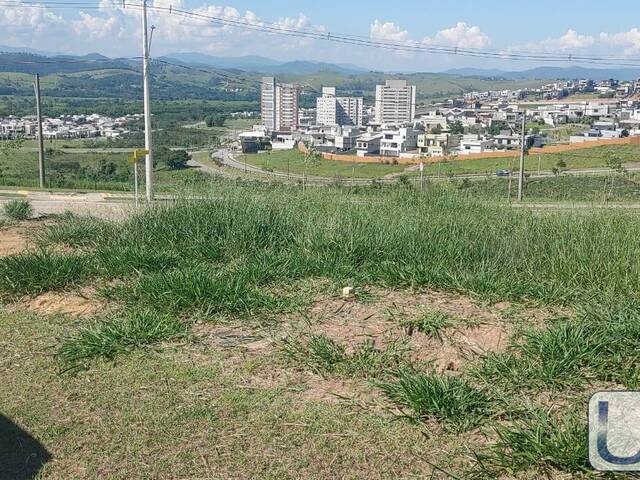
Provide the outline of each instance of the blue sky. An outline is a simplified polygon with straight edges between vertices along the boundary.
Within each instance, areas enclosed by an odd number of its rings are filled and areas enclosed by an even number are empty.
[[[149,0],[153,5],[172,6],[205,14],[257,24],[273,24],[321,32],[349,33],[378,40],[424,45],[440,45],[499,50],[515,50],[540,53],[589,54],[640,59],[640,2],[625,0],[615,2],[542,0],[534,2],[495,0],[407,0],[395,3],[387,0],[351,1],[321,0],[309,1],[221,0],[212,2],[188,0]],[[154,39],[154,55],[192,51],[220,56],[261,55],[282,60],[301,59],[354,64],[382,70],[437,71],[455,67],[527,68],[541,63],[478,59],[461,57],[382,51],[309,40],[301,40],[212,25],[204,21],[180,18],[151,12],[151,22],[158,27]],[[139,55],[139,13],[131,9],[121,9],[119,0],[94,0],[100,9],[84,7],[93,0],[75,0],[78,8],[60,10],[47,6],[40,8],[0,7],[0,29],[3,33],[0,44],[68,53],[86,53],[95,51],[109,55]]]

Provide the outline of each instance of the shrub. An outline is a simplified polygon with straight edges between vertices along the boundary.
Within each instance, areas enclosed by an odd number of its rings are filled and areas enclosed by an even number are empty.
[[[31,205],[28,201],[24,200],[12,200],[4,205],[4,212],[7,217],[13,220],[19,221],[28,219],[32,216],[33,212]]]

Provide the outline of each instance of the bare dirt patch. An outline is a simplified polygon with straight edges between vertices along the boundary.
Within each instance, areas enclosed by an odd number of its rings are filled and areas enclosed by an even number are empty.
[[[97,300],[91,290],[86,289],[78,292],[48,292],[33,298],[25,298],[16,306],[40,315],[54,315],[58,314],[79,317],[90,317],[95,315],[100,312],[104,312],[108,307],[106,302]]]
[[[12,227],[0,230],[0,257],[4,257],[16,254],[26,250],[28,246],[28,242],[24,230],[20,228]]]
[[[411,349],[411,360],[431,364],[438,371],[457,370],[469,361],[476,359],[489,352],[501,351],[506,347],[510,334],[510,325],[502,320],[498,309],[484,306],[463,295],[435,290],[417,292],[409,290],[395,291],[375,289],[370,292],[372,300],[364,302],[356,299],[326,298],[315,301],[304,319],[292,319],[293,332],[296,328],[315,334],[323,334],[353,350],[367,340],[372,340],[377,347],[382,348],[399,339],[406,341]],[[451,316],[455,322],[453,327],[446,329],[441,340],[416,331],[409,335],[401,325],[401,320],[419,316],[428,312],[440,312]]]

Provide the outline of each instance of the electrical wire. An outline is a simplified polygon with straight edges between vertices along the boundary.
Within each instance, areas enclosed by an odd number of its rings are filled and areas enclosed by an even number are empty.
[[[604,57],[581,55],[570,53],[551,53],[527,52],[520,50],[500,50],[481,48],[448,46],[431,44],[427,45],[414,42],[400,42],[376,40],[361,36],[305,29],[285,27],[281,25],[264,23],[251,23],[247,21],[227,18],[176,8],[171,5],[167,7],[152,5],[148,5],[147,10],[187,18],[195,19],[216,25],[243,29],[278,35],[327,41],[344,44],[407,52],[462,56],[478,58],[489,58],[506,60],[560,62],[574,61],[580,63],[596,65],[640,67],[640,58],[634,58]],[[80,3],[60,1],[51,1],[33,2],[29,0],[20,1],[14,0],[1,0],[0,5],[17,8],[25,6],[36,8],[50,7],[55,8],[90,8],[105,9],[110,7],[84,2]],[[140,3],[128,3],[124,1],[121,7],[114,3],[111,7],[137,10],[143,8]]]

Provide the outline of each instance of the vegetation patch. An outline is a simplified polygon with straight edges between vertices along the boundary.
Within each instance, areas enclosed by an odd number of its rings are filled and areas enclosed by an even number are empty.
[[[410,412],[404,415],[419,420],[436,420],[442,423],[444,427],[457,432],[463,432],[476,427],[492,415],[493,400],[487,393],[473,386],[460,378],[420,372],[410,369],[400,369],[394,373],[391,380],[380,383],[379,387],[390,400],[396,403],[402,408],[408,408]]]
[[[584,413],[576,410],[562,413],[535,410],[514,421],[496,426],[495,431],[498,440],[490,446],[489,451],[478,455],[477,470],[485,478],[495,478],[506,474],[519,477],[524,472],[534,472],[547,478],[556,478],[560,476],[559,472],[570,473],[592,473],[588,463],[588,437]]]
[[[26,220],[31,218],[33,214],[33,210],[31,205],[29,201],[23,200],[11,200],[4,204],[3,210],[6,217],[12,220],[17,221],[21,221]]]
[[[622,385],[631,390],[640,387],[640,375],[637,368],[640,363],[640,350],[636,347],[640,341],[640,329],[638,319],[638,304],[631,300],[620,305],[591,307],[575,318],[558,320],[545,329],[531,329],[525,332],[520,340],[507,352],[487,355],[476,373],[488,382],[502,385],[509,390],[532,389],[557,389],[582,387],[589,379],[612,382]]]
[[[445,330],[454,327],[456,323],[455,319],[445,313],[437,311],[430,311],[432,312],[427,312],[415,318],[408,318],[401,320],[400,324],[406,331],[408,335],[412,335],[414,331],[420,332],[432,338],[442,341]]]
[[[140,310],[102,321],[90,326],[83,327],[77,332],[62,339],[58,354],[65,366],[70,369],[80,368],[89,360],[99,358],[112,359],[121,354],[141,347],[187,335],[187,325],[175,317],[159,314],[151,310]]]
[[[330,374],[368,378],[377,378],[383,376],[386,372],[407,362],[407,346],[399,341],[390,343],[385,348],[377,348],[373,341],[369,340],[360,345],[352,347],[352,351],[348,352],[345,346],[324,335],[313,334],[306,338],[294,338],[288,337],[280,341],[280,349],[288,360],[295,364],[319,374]]]
[[[77,285],[88,279],[93,272],[89,257],[78,255],[70,255],[44,250],[31,253],[26,253],[0,258],[0,295],[14,297],[25,295],[37,295],[49,291],[60,290],[73,285]]]

